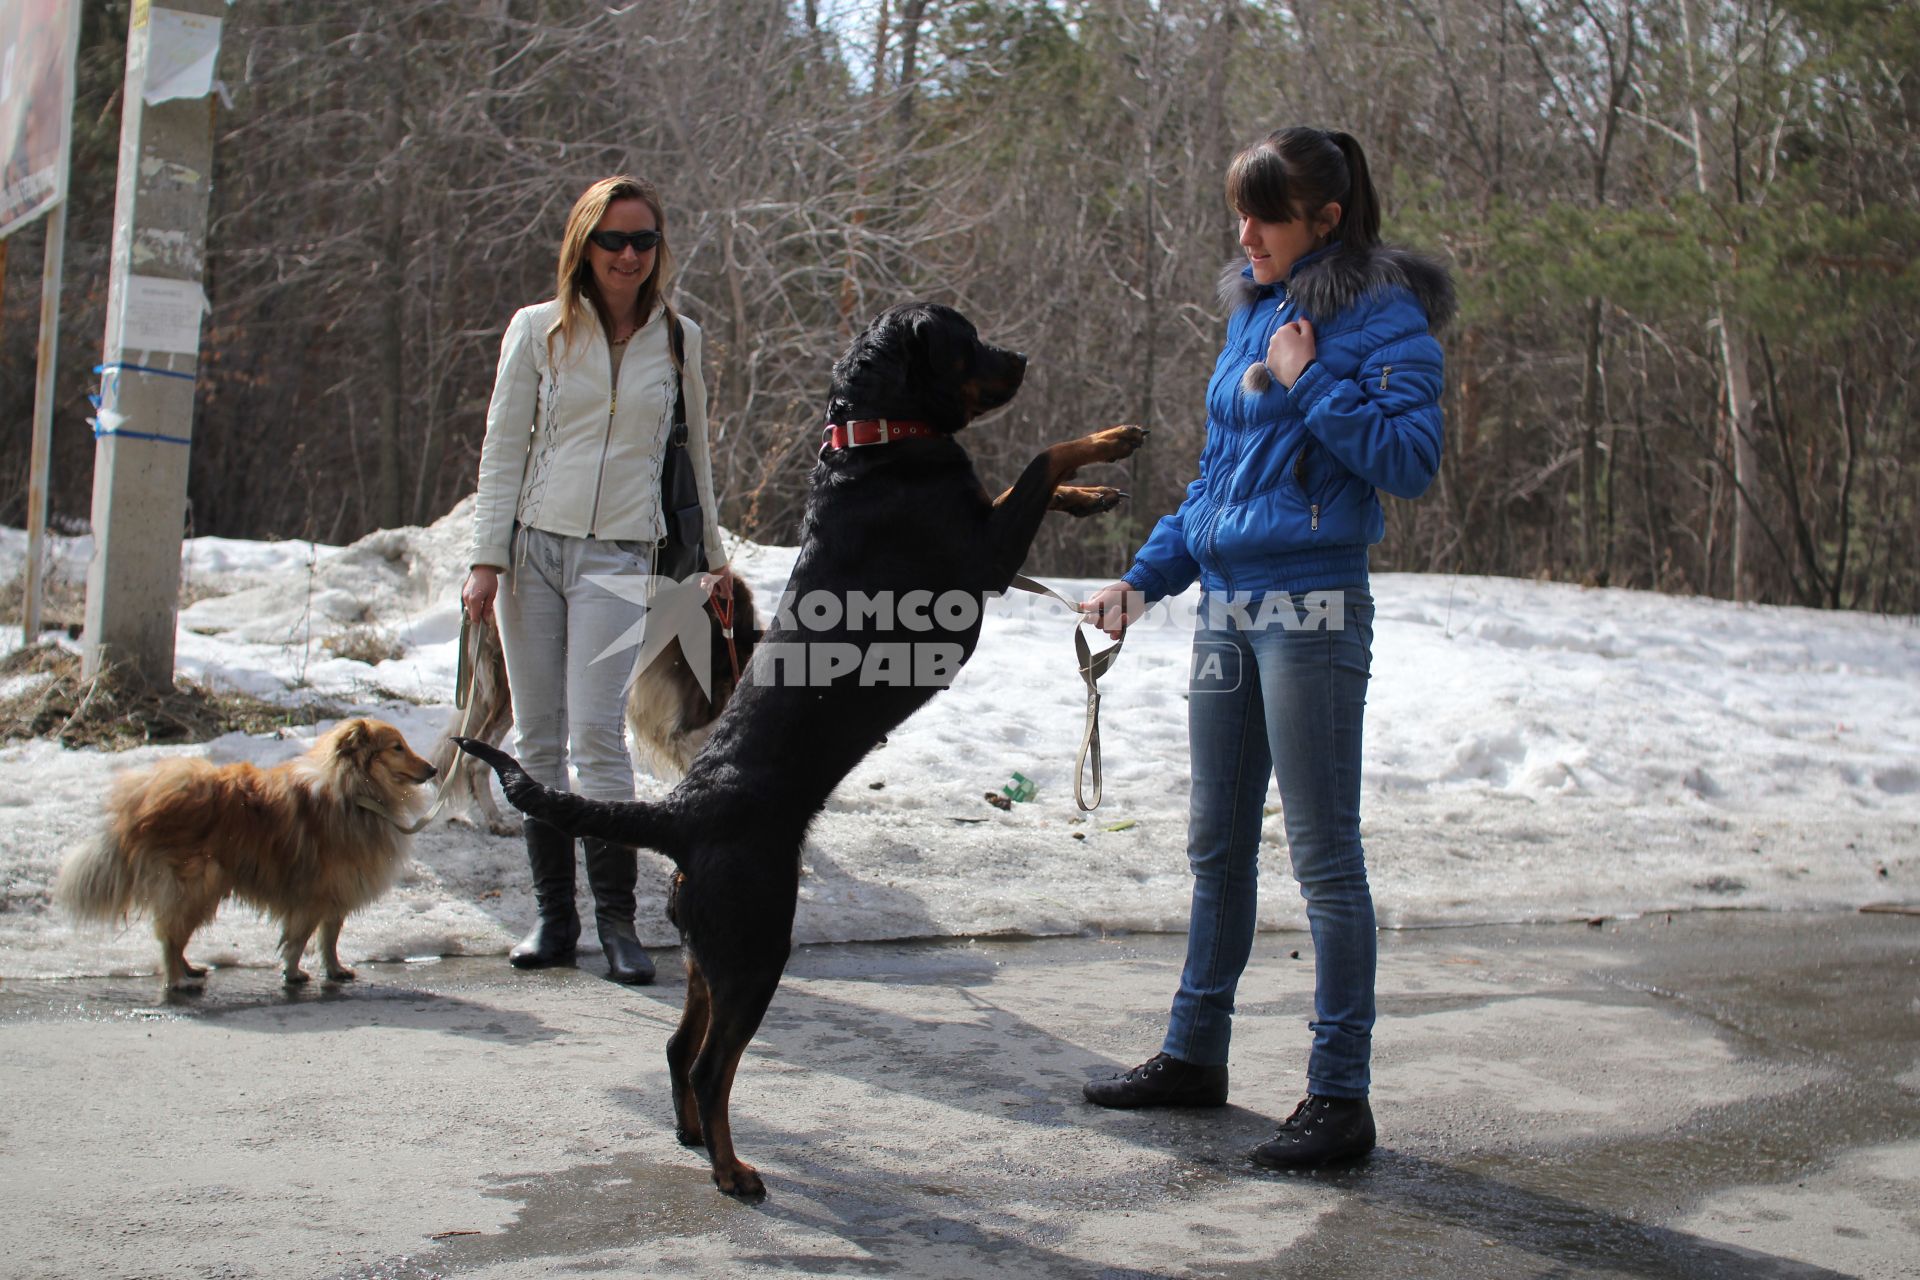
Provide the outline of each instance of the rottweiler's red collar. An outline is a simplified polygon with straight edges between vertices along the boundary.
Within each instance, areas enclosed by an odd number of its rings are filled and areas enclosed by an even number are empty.
[[[932,438],[940,434],[929,423],[878,418],[851,421],[845,424],[827,423],[824,432],[825,447],[836,449],[883,444],[914,437]]]

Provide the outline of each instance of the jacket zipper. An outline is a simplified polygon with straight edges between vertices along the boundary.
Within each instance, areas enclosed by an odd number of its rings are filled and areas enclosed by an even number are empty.
[[[1303,443],[1291,470],[1296,484],[1301,490],[1304,498],[1306,494],[1303,472],[1307,445]],[[1317,531],[1319,526],[1320,504],[1310,502],[1310,530]]]
[[[1232,495],[1230,484],[1229,491],[1220,497],[1207,523],[1206,542],[1209,557],[1218,568],[1226,592],[1230,597],[1234,590],[1234,580],[1229,567],[1220,557],[1217,546],[1217,526]],[[1252,427],[1236,389],[1234,413],[1240,424],[1240,434],[1243,438]],[[1244,439],[1238,439],[1231,453],[1231,465],[1225,468],[1229,480],[1237,474],[1244,447]],[[1273,320],[1278,323],[1291,297],[1284,291],[1273,312]],[[1264,348],[1256,346],[1255,359],[1261,359]],[[1317,509],[1314,524],[1317,529]]]
[[[1207,544],[1209,556],[1217,566],[1227,594],[1231,596],[1233,592],[1233,580],[1230,570],[1220,557],[1217,548],[1217,525],[1224,512],[1224,503],[1216,506],[1208,525],[1207,536]]]
[[[589,522],[589,537],[597,537],[597,512],[603,489],[606,466],[617,407],[619,366],[613,364],[610,357],[611,388],[607,424],[599,465],[597,470],[595,492]],[[626,349],[622,348],[621,355],[623,362]]]

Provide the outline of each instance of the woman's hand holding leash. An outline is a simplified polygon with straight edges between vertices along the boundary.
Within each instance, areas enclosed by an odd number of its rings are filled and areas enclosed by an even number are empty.
[[[462,587],[461,597],[467,616],[477,622],[489,621],[493,611],[493,604],[498,591],[498,571],[494,566],[477,565],[471,567],[469,574]]]
[[[1085,620],[1114,639],[1121,639],[1126,627],[1143,616],[1148,607],[1143,592],[1123,580],[1118,580],[1100,589],[1094,596],[1078,605],[1080,612],[1087,616]]]
[[[1289,390],[1316,355],[1316,346],[1311,321],[1299,319],[1278,327],[1270,341],[1266,362],[1275,377]]]
[[[715,618],[719,623],[726,646],[733,679],[738,684],[741,673],[733,627],[734,617],[734,590],[735,578],[730,565],[717,572],[702,575],[701,584],[709,594]]]

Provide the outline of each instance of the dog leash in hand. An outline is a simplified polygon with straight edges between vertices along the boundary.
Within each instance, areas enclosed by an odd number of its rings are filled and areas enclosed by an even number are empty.
[[[475,623],[469,617],[463,601],[462,605],[455,693],[455,707],[465,713],[458,736],[471,736],[472,724],[471,689],[474,672],[472,639],[494,624],[486,621]],[[405,824],[386,806],[368,797],[356,797],[357,806],[386,819],[403,834],[416,834],[434,820],[445,807],[459,758],[456,753],[454,765],[450,766],[432,805],[426,813],[411,824]]]
[[[733,680],[737,686],[740,678],[740,670],[733,628],[735,612],[733,599],[730,594],[724,597],[717,590],[709,596],[716,620],[720,625],[726,645]]]
[[[456,709],[464,711],[468,708],[474,674],[474,666],[469,640],[472,623],[463,600],[462,602],[454,702]]]
[[[1101,696],[1097,682],[1110,668],[1117,657],[1124,642],[1124,636],[1099,654],[1093,654],[1085,633],[1077,621],[1074,635],[1079,671],[1086,685],[1087,697],[1086,727],[1076,759],[1074,798],[1081,812],[1091,812],[1099,806],[1103,792],[1101,754],[1098,719]],[[1050,596],[1080,615],[1078,603],[1032,578],[1015,574],[1010,585],[1035,594]],[[1090,804],[1084,799],[1083,784],[1090,757],[1094,799]]]

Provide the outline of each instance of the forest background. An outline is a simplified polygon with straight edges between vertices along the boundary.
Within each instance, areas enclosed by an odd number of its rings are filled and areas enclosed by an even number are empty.
[[[539,0],[243,0],[228,12],[215,99],[216,157],[190,497],[190,533],[348,541],[375,528],[433,521],[472,488],[500,335],[515,308],[551,295],[558,235],[572,198],[596,176],[631,170],[664,189],[681,307],[705,327],[723,524],[763,542],[794,541],[832,358],[874,313],[911,297],[947,301],[1035,360],[1022,396],[967,443],[988,483],[1008,482],[1038,446],[1116,421],[1148,422],[1157,434],[1120,480],[1134,498],[1114,519],[1049,522],[1029,567],[1054,574],[1114,574],[1191,478],[1204,433],[1202,394],[1223,330],[1214,280],[1238,249],[1221,179],[1235,149],[1286,123],[1346,128],[1366,143],[1386,205],[1388,238],[1439,256],[1455,272],[1463,313],[1446,335],[1448,443],[1440,479],[1420,502],[1392,501],[1375,568],[1532,576],[1818,606],[1920,613],[1920,447],[1913,393],[1920,334],[1920,6],[1904,0],[1116,0],[1070,3],[927,0],[586,4]],[[52,526],[83,532],[90,514],[93,449],[87,401],[103,333],[128,0],[88,0],[84,9],[51,489]],[[0,329],[0,523],[23,524],[43,220],[10,242]]]

